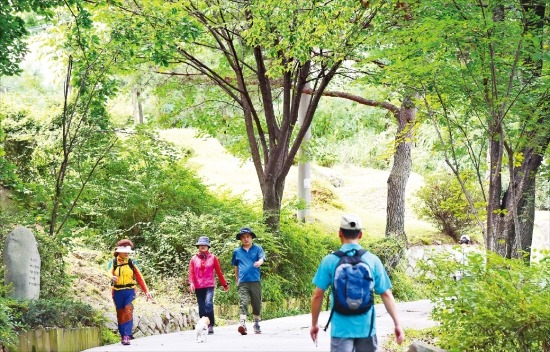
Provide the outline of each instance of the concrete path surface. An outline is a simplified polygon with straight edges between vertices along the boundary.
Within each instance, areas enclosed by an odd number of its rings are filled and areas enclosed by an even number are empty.
[[[317,346],[313,343],[309,335],[309,329],[311,322],[310,314],[261,321],[262,334],[257,335],[253,333],[252,324],[248,324],[249,334],[242,336],[237,331],[237,325],[216,327],[214,335],[208,335],[206,343],[197,343],[194,339],[194,331],[186,331],[145,337],[132,340],[130,346],[124,346],[119,343],[86,350],[85,352],[152,351],[158,352],[167,351],[254,351],[258,352],[267,351],[317,351],[321,352],[330,351],[330,327],[326,332],[320,331]],[[403,327],[420,329],[436,325],[429,317],[432,305],[427,299],[413,302],[397,303],[398,313]],[[381,303],[376,306],[377,318],[377,328],[380,345],[393,333],[393,322]],[[324,326],[328,320],[329,312],[321,312],[319,323]]]

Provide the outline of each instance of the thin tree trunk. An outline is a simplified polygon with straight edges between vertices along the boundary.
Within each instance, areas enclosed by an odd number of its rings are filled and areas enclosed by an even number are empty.
[[[412,164],[411,151],[412,131],[414,124],[416,109],[411,99],[406,97],[403,102],[402,106],[396,116],[398,127],[395,140],[396,146],[393,165],[388,179],[387,208],[386,236],[394,236],[406,243],[408,243],[404,227],[405,211],[405,192],[407,183],[411,172]]]

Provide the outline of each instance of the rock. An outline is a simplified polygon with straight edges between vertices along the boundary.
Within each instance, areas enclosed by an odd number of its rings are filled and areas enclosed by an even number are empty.
[[[439,348],[420,341],[416,341],[409,346],[408,352],[445,352],[447,351]]]
[[[16,227],[8,237],[4,248],[3,257],[5,269],[4,274],[4,280],[5,284],[12,284],[12,289],[8,292],[8,296],[15,299],[38,299],[40,292],[40,277],[41,261],[36,240],[32,232],[28,229],[24,227]]]

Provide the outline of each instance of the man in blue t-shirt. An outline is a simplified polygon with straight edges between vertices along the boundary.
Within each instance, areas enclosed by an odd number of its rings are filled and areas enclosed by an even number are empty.
[[[241,241],[241,246],[233,251],[232,263],[235,267],[235,275],[237,282],[237,286],[239,301],[240,324],[238,328],[239,333],[243,335],[247,335],[246,320],[248,313],[248,304],[251,303],[254,322],[254,332],[259,335],[261,331],[259,324],[261,315],[262,291],[260,281],[260,266],[264,263],[266,259],[264,251],[262,247],[253,243],[253,239],[257,237],[250,228],[245,227],[240,229],[239,233],[236,235],[236,239]]]
[[[353,351],[372,352],[377,350],[377,342],[375,318],[375,311],[374,306],[365,313],[357,315],[343,315],[334,311],[331,322],[331,352],[349,352]],[[393,320],[395,328],[396,343],[401,344],[404,338],[404,331],[400,325],[396,310],[395,303],[391,290],[391,282],[383,265],[377,256],[367,251],[362,257],[363,261],[368,264],[372,272],[374,283],[374,292],[380,295],[387,311]],[[312,325],[310,329],[311,338],[316,342],[319,329],[318,320],[322,305],[324,293],[333,283],[334,273],[340,257],[330,254],[323,258],[313,280],[315,287],[312,299],[311,313],[312,317]],[[342,217],[339,233],[339,237],[342,244],[340,251],[349,252],[353,255],[356,251],[362,249],[359,240],[362,236],[360,219],[357,215],[349,214]],[[331,304],[334,304],[334,298],[331,290]],[[371,322],[373,326],[371,331]]]

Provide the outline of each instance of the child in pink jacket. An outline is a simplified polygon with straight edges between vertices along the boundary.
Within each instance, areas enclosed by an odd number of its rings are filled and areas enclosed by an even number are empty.
[[[190,291],[195,293],[199,308],[199,317],[207,316],[210,320],[210,324],[208,328],[208,334],[214,334],[213,326],[215,325],[213,303],[215,284],[214,270],[215,271],[222,286],[227,293],[229,288],[223,274],[217,257],[209,252],[210,244],[209,238],[205,236],[200,236],[196,244],[198,251],[190,260],[188,272],[188,279]]]

